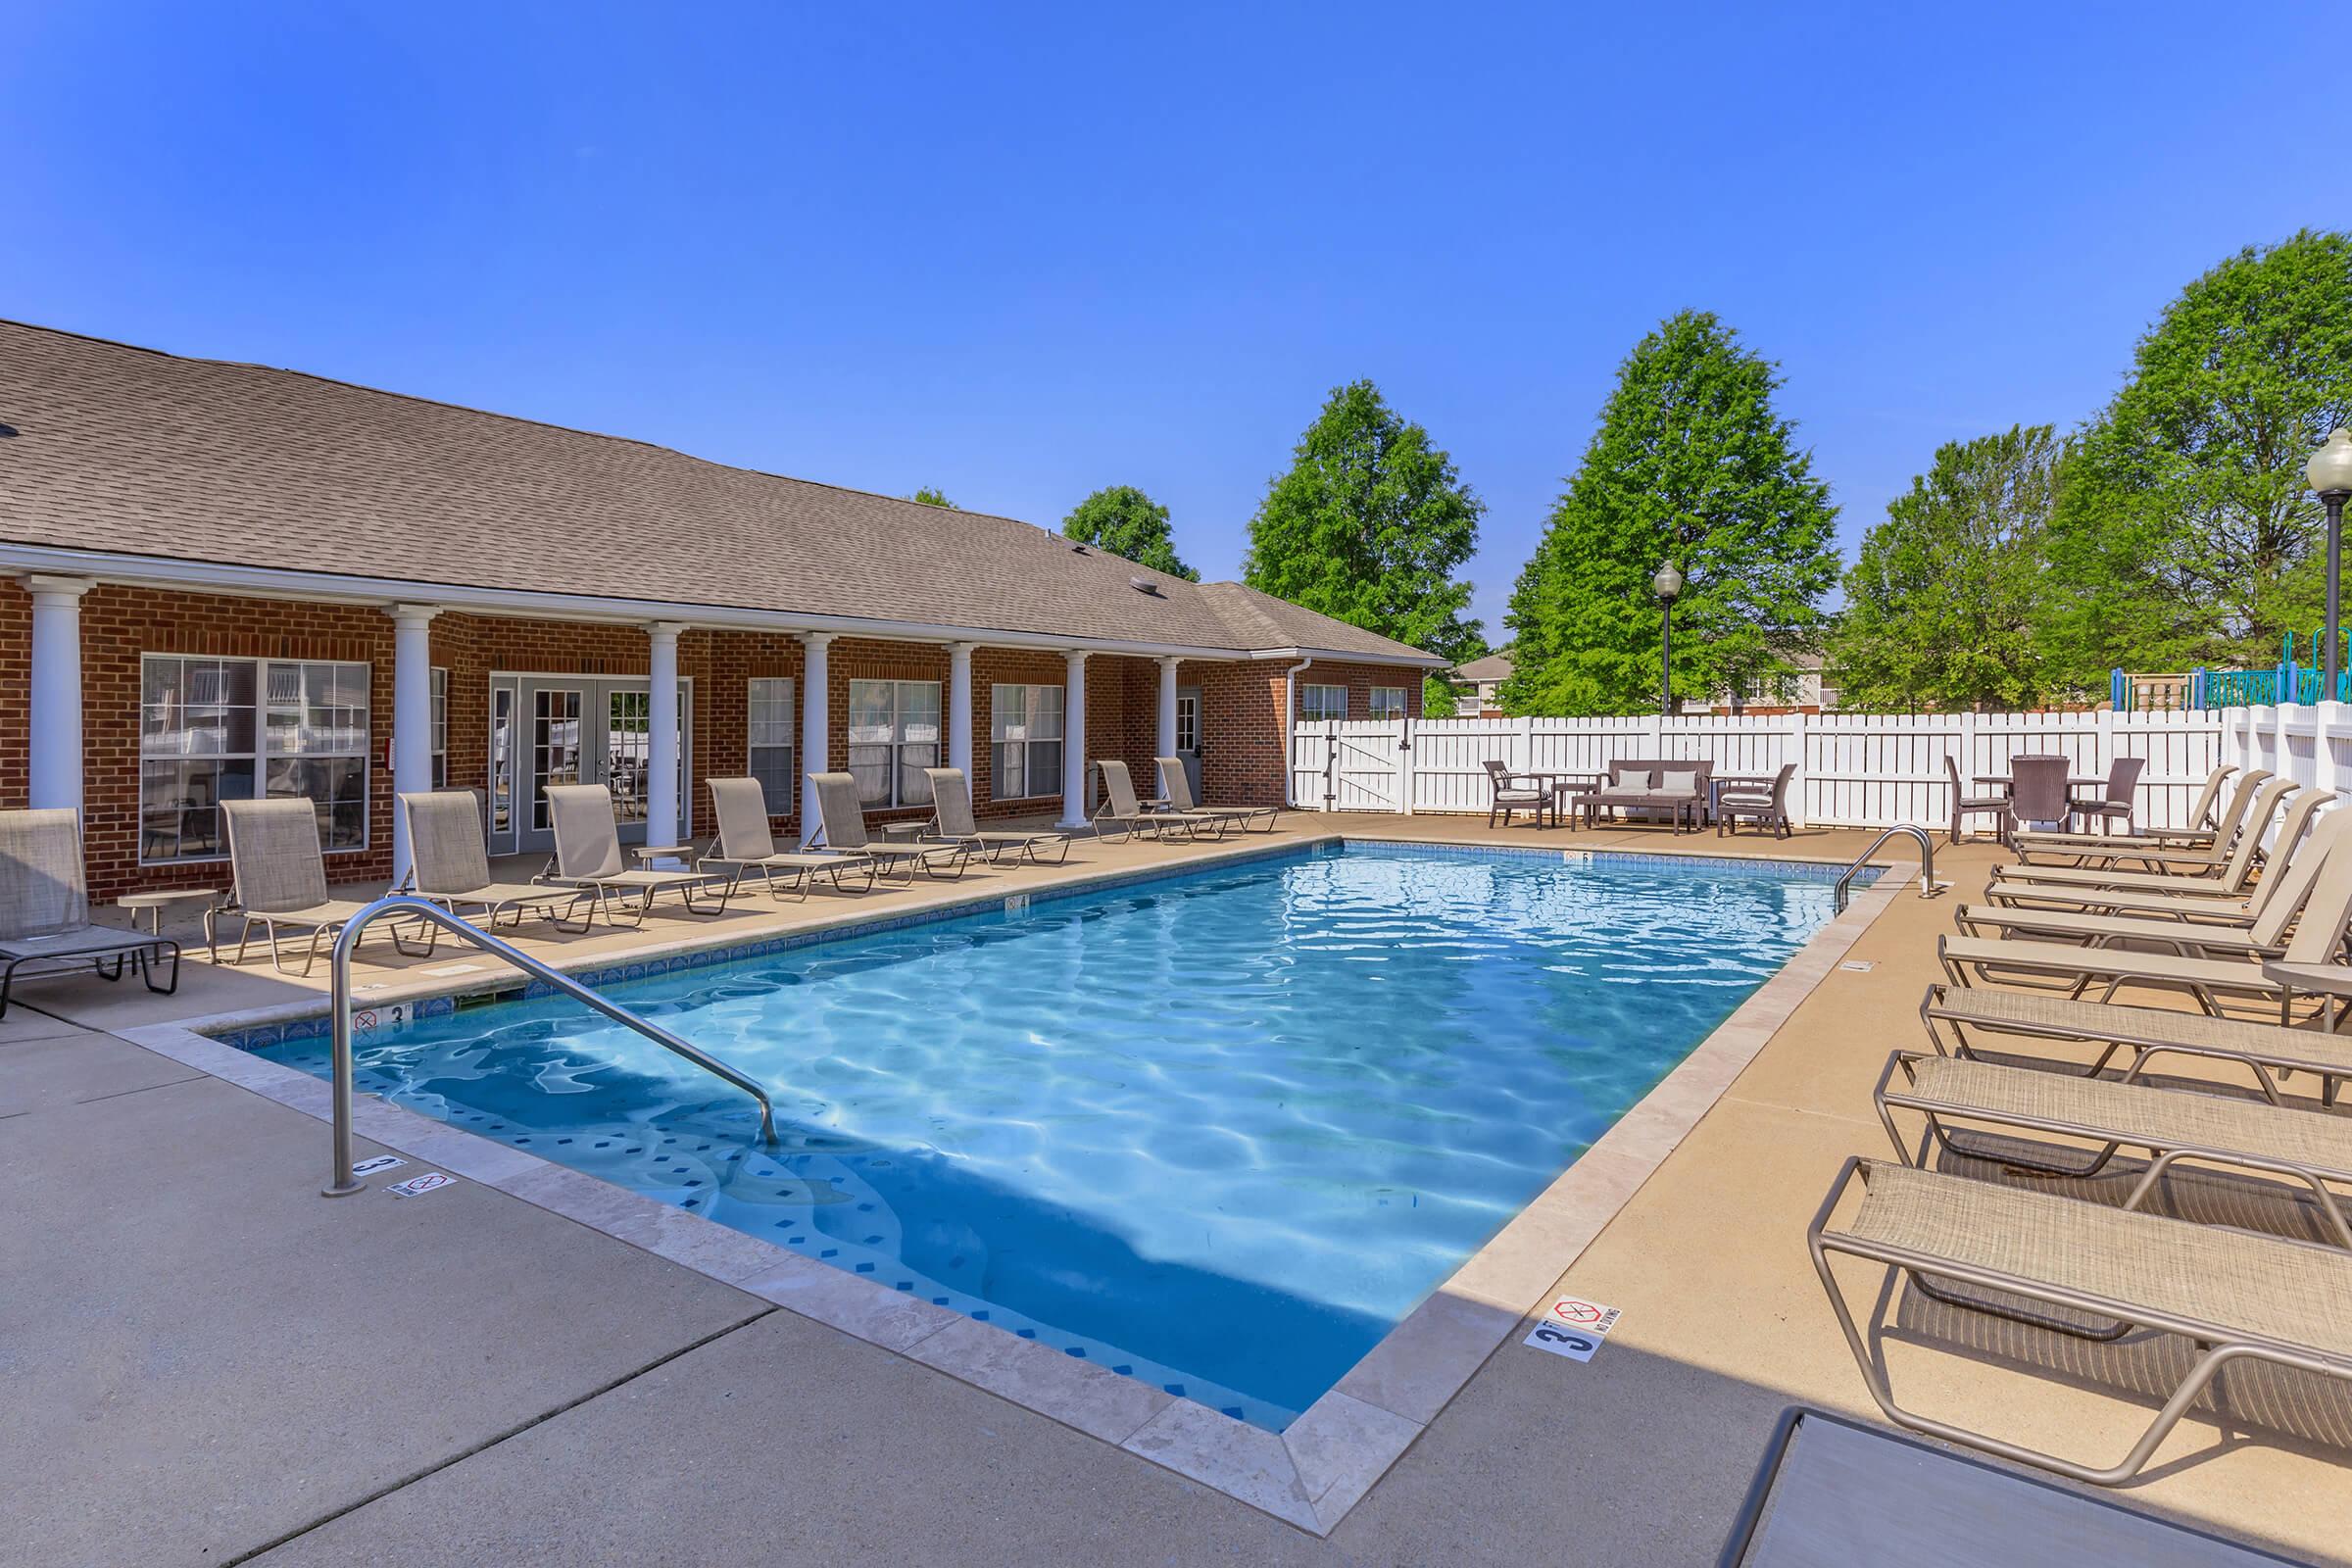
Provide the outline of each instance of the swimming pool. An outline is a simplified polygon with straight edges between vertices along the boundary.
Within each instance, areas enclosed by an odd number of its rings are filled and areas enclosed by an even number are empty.
[[[723,1057],[769,1087],[784,1145],[761,1149],[744,1097],[564,999],[500,1001],[360,1036],[360,1088],[1276,1430],[1305,1408],[1705,1037],[1831,914],[1831,882],[1808,868],[1626,857],[1489,856],[1412,846],[1333,846],[822,943],[612,987],[614,998]],[[256,1053],[324,1076],[325,1035],[301,1032]]]

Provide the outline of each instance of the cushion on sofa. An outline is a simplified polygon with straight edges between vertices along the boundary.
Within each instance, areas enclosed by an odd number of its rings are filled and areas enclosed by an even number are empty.
[[[1652,775],[1649,770],[1627,769],[1619,771],[1609,787],[1612,792],[1645,792],[1651,788]]]
[[[1661,793],[1672,795],[1689,795],[1696,793],[1696,770],[1670,770],[1662,773],[1658,787]]]

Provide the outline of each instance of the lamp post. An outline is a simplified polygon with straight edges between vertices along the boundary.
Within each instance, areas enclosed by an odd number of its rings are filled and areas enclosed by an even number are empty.
[[[2325,667],[2322,701],[2337,701],[2340,657],[2339,626],[2340,535],[2345,500],[2352,495],[2352,431],[2338,427],[2307,462],[2306,478],[2327,511]]]
[[[1670,560],[1654,574],[1651,584],[1662,605],[1661,674],[1661,717],[1670,717],[1672,712],[1671,674],[1671,625],[1672,606],[1685,584],[1685,578]]]

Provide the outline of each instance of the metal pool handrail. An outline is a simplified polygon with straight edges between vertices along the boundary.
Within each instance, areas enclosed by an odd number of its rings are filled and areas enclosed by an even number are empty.
[[[1842,913],[1848,905],[1852,880],[1881,847],[1897,834],[1906,834],[1917,842],[1921,858],[1921,898],[1933,898],[1937,889],[1934,879],[1932,838],[1928,830],[1913,824],[1899,824],[1886,829],[1838,877],[1834,889],[1834,912]]]
[[[365,1189],[353,1174],[352,1122],[355,1072],[353,1059],[350,968],[351,955],[366,928],[382,918],[398,916],[436,925],[601,1013],[751,1095],[760,1103],[761,1140],[772,1146],[776,1143],[772,1107],[766,1091],[744,1073],[441,906],[419,897],[396,894],[373,901],[344,926],[331,950],[330,974],[332,1048],[332,1180],[322,1191],[325,1196],[347,1196]]]

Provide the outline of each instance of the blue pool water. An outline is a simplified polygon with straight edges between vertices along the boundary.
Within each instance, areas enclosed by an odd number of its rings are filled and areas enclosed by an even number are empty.
[[[612,988],[615,997],[745,1070],[771,1090],[785,1147],[760,1149],[748,1099],[564,999],[502,1001],[360,1037],[361,1088],[1278,1430],[1323,1392],[1662,1077],[1831,914],[1831,885],[1794,869],[1663,864],[1636,858],[1501,858],[1356,844],[815,945]],[[262,1054],[324,1074],[323,1036],[261,1047]]]

